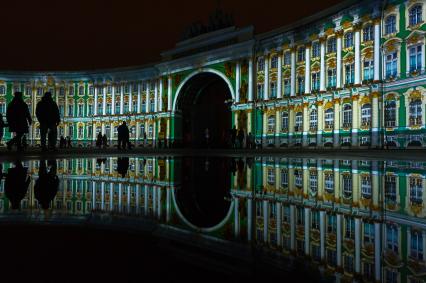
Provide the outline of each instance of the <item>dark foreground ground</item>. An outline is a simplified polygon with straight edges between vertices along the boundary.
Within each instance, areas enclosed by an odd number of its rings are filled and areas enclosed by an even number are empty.
[[[140,147],[129,150],[118,150],[115,148],[99,149],[95,148],[79,148],[59,149],[55,152],[43,152],[38,148],[28,148],[25,152],[19,153],[12,151],[7,151],[3,146],[0,150],[0,160],[13,160],[17,158],[29,158],[50,157],[60,158],[73,157],[106,157],[114,155],[135,156],[233,156],[237,157],[244,156],[248,157],[261,156],[276,156],[289,157],[312,158],[347,159],[372,160],[403,160],[426,161],[426,149],[390,149],[386,150],[378,149],[312,149],[290,148],[281,148],[277,149],[273,148],[263,149],[193,149],[189,148],[167,149],[142,148]]]
[[[212,247],[204,249],[190,243],[155,236],[149,233],[140,233],[83,226],[66,226],[9,224],[0,226],[0,237],[2,244],[1,260],[2,282],[20,281],[31,282],[145,282],[175,282],[190,281],[207,282],[232,279],[238,282],[255,278],[280,278],[286,282],[291,278],[298,277],[298,282],[314,282],[319,280],[319,275],[307,271],[302,260],[294,264],[294,270],[284,270],[274,267],[266,261],[260,261],[261,256],[246,256],[243,260],[239,255],[231,256],[212,250]]]

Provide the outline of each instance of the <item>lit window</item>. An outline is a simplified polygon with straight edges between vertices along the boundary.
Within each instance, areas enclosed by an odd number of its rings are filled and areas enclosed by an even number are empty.
[[[397,74],[397,63],[398,59],[397,56],[397,52],[393,52],[386,55],[385,70],[386,68],[386,77],[387,79],[392,78],[396,78]]]
[[[421,125],[422,123],[422,112],[421,101],[420,99],[416,99],[416,100],[411,101],[409,105],[409,124],[410,126],[414,126]]]
[[[392,34],[396,32],[396,17],[395,15],[391,15],[387,17],[385,21],[385,34]]]
[[[420,71],[422,67],[422,46],[420,45],[416,45],[418,46],[413,46],[409,48],[409,56],[410,72]]]
[[[311,130],[315,130],[317,129],[318,119],[317,111],[316,109],[312,109],[310,115],[310,128]]]
[[[298,62],[301,62],[305,60],[305,48],[303,47],[299,47],[297,51],[297,56]]]
[[[386,101],[385,104],[385,119],[386,127],[395,127],[396,125],[396,102],[392,100],[393,101]]]
[[[374,33],[373,26],[371,25],[366,26],[363,30],[363,41],[370,41],[374,39]]]
[[[411,26],[416,25],[422,22],[422,5],[416,5],[410,9],[409,14],[409,25]]]
[[[336,51],[336,39],[337,38],[333,37],[327,40],[327,53],[335,53]]]
[[[278,56],[275,55],[271,57],[271,68],[277,68],[278,66]]]
[[[312,57],[320,57],[320,46],[319,42],[314,42],[312,46]]]
[[[372,80],[374,76],[374,61],[372,60],[365,60],[364,63],[364,80]]]
[[[347,32],[344,36],[344,43],[345,48],[348,48],[353,46],[353,33],[351,32]]]

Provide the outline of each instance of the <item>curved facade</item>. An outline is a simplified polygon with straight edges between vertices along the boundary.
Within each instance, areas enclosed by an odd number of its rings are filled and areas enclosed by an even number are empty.
[[[232,27],[216,31],[177,43],[175,49],[162,53],[163,61],[150,66],[88,72],[54,73],[4,72],[0,74],[0,111],[4,113],[6,104],[11,99],[13,91],[22,90],[32,110],[44,91],[49,90],[54,94],[64,118],[60,128],[60,135],[71,136],[75,143],[85,145],[94,141],[98,132],[104,133],[112,140],[116,139],[116,127],[124,119],[130,124],[132,141],[140,142],[145,131],[149,144],[156,145],[167,141],[169,145],[178,144],[182,141],[181,114],[175,103],[186,93],[179,92],[192,75],[209,71],[220,76],[229,86],[232,97],[232,123],[246,132],[254,133],[257,141],[265,146],[282,147],[304,146],[331,147],[353,146],[379,147],[385,144],[401,148],[425,145],[425,104],[426,100],[425,77],[425,23],[426,4],[424,0],[397,1],[348,1],[298,23],[256,36],[251,27],[239,29]],[[35,123],[29,136],[30,141],[39,139],[39,126]]]

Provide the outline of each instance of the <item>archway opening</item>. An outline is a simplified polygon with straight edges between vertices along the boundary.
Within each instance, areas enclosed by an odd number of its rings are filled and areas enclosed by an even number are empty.
[[[225,147],[227,144],[228,131],[231,127],[231,111],[229,106],[226,102],[232,98],[228,85],[221,77],[213,73],[206,72],[195,75],[187,81],[180,91],[177,103],[177,109],[181,114],[181,123],[176,123],[175,131],[181,131],[176,135],[181,137],[183,146],[190,147]]]

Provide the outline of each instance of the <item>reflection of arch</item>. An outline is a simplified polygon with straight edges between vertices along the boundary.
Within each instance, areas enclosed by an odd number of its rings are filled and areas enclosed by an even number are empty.
[[[235,95],[234,90],[232,84],[228,78],[222,73],[221,72],[214,69],[208,68],[202,68],[196,71],[195,71],[189,75],[181,82],[176,91],[175,96],[173,102],[172,110],[176,112],[176,107],[178,99],[178,98],[183,87],[191,78],[201,73],[212,73],[217,75],[223,79],[226,83],[227,84],[232,97],[235,101]]]
[[[220,229],[228,222],[230,217],[233,212],[234,204],[235,200],[232,201],[228,211],[224,219],[219,223],[214,226],[205,228],[199,227],[193,224],[184,216],[180,210],[176,200],[175,194],[175,190],[173,188],[172,198],[175,209],[178,216],[183,222],[191,228],[202,232],[212,232]]]

